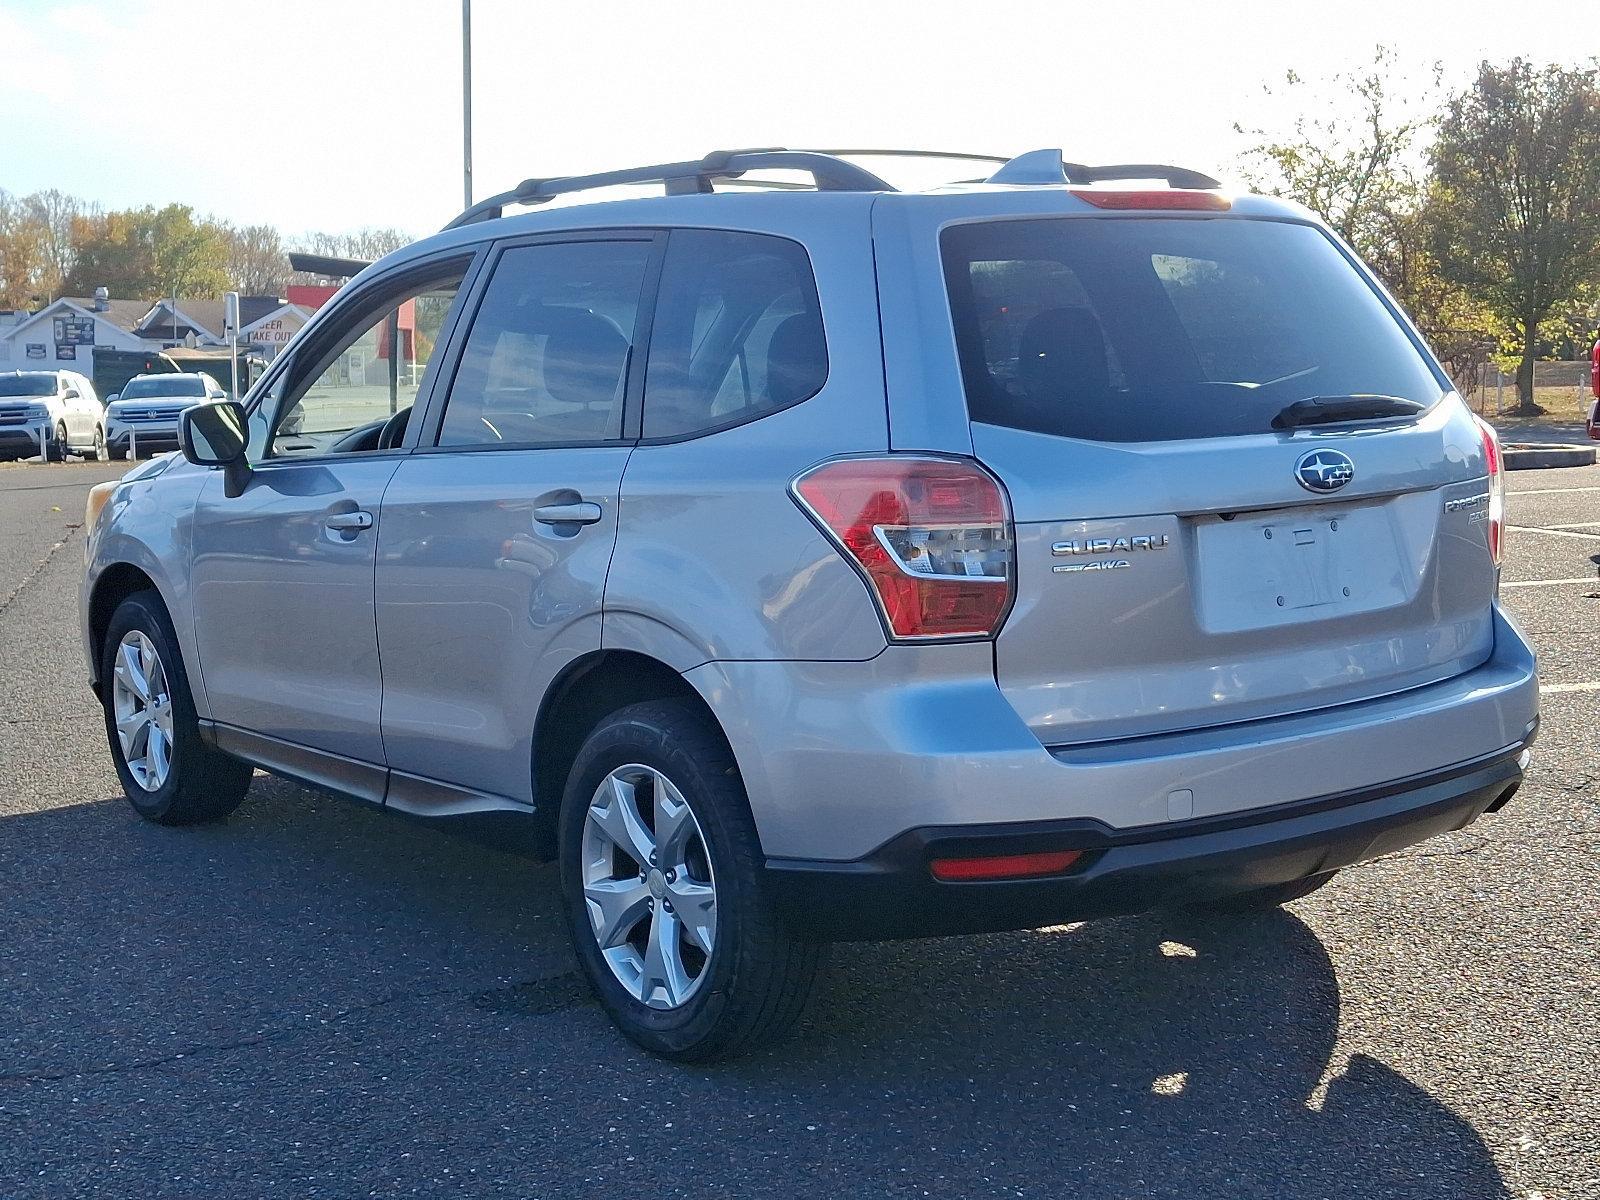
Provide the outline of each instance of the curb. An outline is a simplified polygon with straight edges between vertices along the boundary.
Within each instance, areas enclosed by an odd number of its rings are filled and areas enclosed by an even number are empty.
[[[1539,444],[1509,444],[1503,447],[1503,459],[1506,470],[1518,470],[1586,466],[1595,464],[1597,457],[1596,447],[1577,445]]]

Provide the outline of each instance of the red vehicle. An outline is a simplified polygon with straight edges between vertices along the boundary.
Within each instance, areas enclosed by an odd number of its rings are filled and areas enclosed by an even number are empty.
[[[1600,441],[1600,331],[1597,331],[1597,339],[1591,351],[1591,386],[1595,398],[1591,404],[1586,424],[1589,438]]]

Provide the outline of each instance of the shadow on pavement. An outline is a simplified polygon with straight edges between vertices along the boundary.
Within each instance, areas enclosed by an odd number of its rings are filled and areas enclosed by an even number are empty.
[[[170,831],[139,823],[119,798],[0,820],[0,983],[0,1192],[135,1193],[175,1171],[206,1194],[257,1194],[272,1179],[289,1195],[314,1173],[329,1195],[506,1188],[512,1194],[594,1194],[589,1184],[627,1162],[629,1187],[653,1195],[992,1195],[1490,1198],[1509,1195],[1481,1138],[1449,1108],[1382,1063],[1361,1055],[1332,1062],[1340,1018],[1339,987],[1323,944],[1290,912],[1212,921],[1172,914],[970,939],[841,946],[796,1038],[745,1061],[698,1071],[659,1065],[621,1041],[573,979],[549,867],[259,777],[246,807],[224,826]],[[181,1147],[141,1133],[182,1119]],[[444,1163],[455,1171],[450,1189],[429,1188]]]

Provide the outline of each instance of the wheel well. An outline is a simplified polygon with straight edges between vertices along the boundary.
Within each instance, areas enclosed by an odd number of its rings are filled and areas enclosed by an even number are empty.
[[[722,730],[709,706],[679,672],[659,660],[635,652],[615,650],[588,655],[569,666],[550,689],[537,721],[533,741],[533,796],[544,819],[553,822],[574,760],[586,736],[608,714],[635,703],[670,698],[687,700],[702,712],[713,729]]]
[[[145,590],[158,591],[152,579],[138,567],[128,563],[116,563],[106,568],[97,580],[89,602],[89,629],[96,690],[99,686],[98,674],[105,633],[118,606],[129,596]]]

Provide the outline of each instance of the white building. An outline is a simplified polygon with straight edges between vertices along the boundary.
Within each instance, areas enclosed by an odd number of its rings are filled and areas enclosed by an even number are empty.
[[[94,373],[93,354],[97,347],[148,353],[177,346],[222,347],[228,343],[222,299],[166,298],[154,301],[110,299],[101,287],[92,298],[62,297],[34,314],[16,314],[11,323],[0,321],[0,370],[74,370],[91,377]],[[310,316],[309,310],[274,297],[240,297],[240,348],[254,348],[271,359]]]

